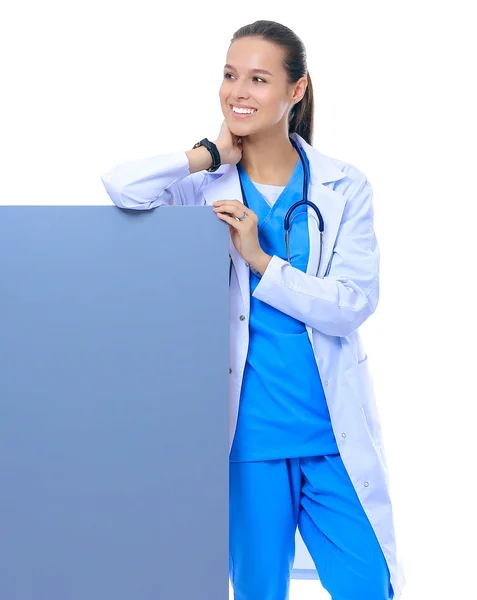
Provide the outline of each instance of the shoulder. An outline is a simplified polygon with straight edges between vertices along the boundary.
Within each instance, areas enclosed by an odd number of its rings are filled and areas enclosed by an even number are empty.
[[[327,173],[333,174],[332,180],[322,184],[328,188],[341,195],[344,200],[344,204],[343,219],[374,220],[373,189],[367,177],[366,173],[354,164],[323,153],[314,148],[318,162]],[[332,179],[329,175],[328,179]]]
[[[323,153],[315,149],[315,150],[319,156],[321,163],[333,168],[340,172],[340,175],[335,180],[338,185],[339,183],[339,188],[344,190],[354,186],[357,184],[367,181],[367,176],[364,171],[354,164],[332,156]]]
[[[322,153],[317,151],[320,156],[321,161],[334,168],[340,173],[335,180],[324,184],[332,189],[336,192],[342,195],[346,199],[346,203],[361,204],[367,204],[372,205],[373,190],[365,172],[354,164]]]
[[[312,182],[320,183],[347,197],[351,196],[356,187],[363,185],[367,180],[366,174],[354,164],[323,152],[315,146],[309,144],[298,134],[294,133],[292,135],[305,151],[310,163],[311,176]]]

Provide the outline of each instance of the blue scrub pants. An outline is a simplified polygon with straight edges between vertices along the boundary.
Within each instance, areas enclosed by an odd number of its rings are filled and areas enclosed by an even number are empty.
[[[230,462],[230,497],[229,510],[230,518],[229,573],[235,600],[288,600],[291,570],[293,566],[295,551],[295,534],[297,526],[315,564],[321,583],[334,600],[389,600],[394,597],[388,567],[375,534],[338,453],[313,457],[251,462]]]

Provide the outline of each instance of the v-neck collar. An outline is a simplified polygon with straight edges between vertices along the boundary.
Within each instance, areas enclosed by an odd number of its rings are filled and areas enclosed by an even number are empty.
[[[247,189],[252,191],[259,196],[260,200],[268,211],[261,223],[259,222],[258,232],[259,230],[260,232],[269,221],[273,213],[280,204],[284,197],[288,194],[289,190],[294,184],[297,179],[303,171],[299,156],[297,162],[288,182],[277,198],[274,204],[271,206],[267,203],[261,192],[250,178],[240,162],[237,164],[237,168],[241,185],[246,188],[244,191],[244,198],[246,198],[247,193]]]

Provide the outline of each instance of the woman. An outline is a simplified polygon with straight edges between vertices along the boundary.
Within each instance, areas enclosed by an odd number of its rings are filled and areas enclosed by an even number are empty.
[[[113,202],[121,208],[150,209],[163,204],[213,204],[216,217],[228,225],[231,237],[230,320],[230,576],[236,600],[287,600],[297,526],[314,562],[321,582],[334,600],[386,600],[400,597],[405,578],[397,558],[386,462],[367,359],[357,329],[375,311],[379,294],[379,251],[373,227],[372,189],[364,174],[352,165],[320,154],[312,145],[313,93],[302,42],[290,29],[272,21],[258,21],[239,29],[234,35],[227,54],[219,100],[225,120],[214,144],[205,138],[191,150],[123,163],[101,177]],[[301,205],[293,212],[288,255],[283,235],[286,212],[303,197],[303,180],[309,169],[308,199],[319,207],[324,221],[322,253],[318,218],[311,206]]]

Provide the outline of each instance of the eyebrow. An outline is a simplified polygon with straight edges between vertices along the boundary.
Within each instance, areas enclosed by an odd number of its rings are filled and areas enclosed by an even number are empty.
[[[273,76],[269,71],[262,69],[251,69],[250,72],[257,73],[266,74],[272,76]],[[229,68],[233,70],[236,70],[233,66],[229,64],[225,64],[224,69],[227,68]]]

